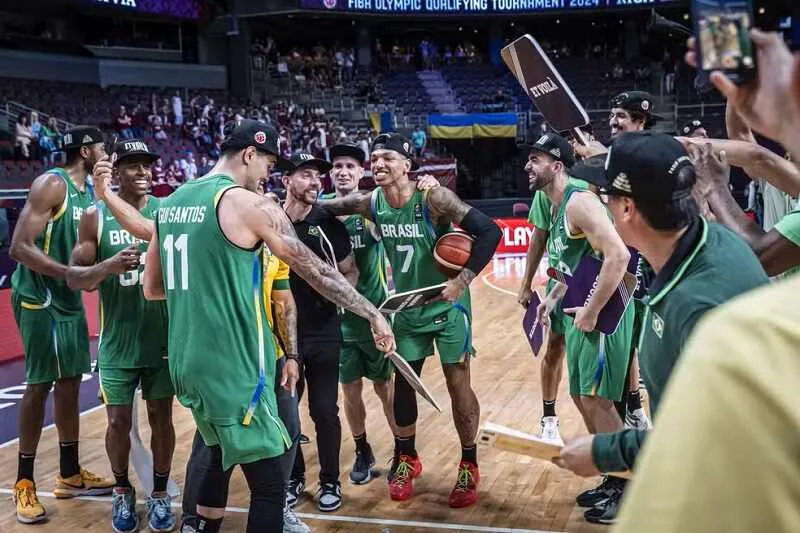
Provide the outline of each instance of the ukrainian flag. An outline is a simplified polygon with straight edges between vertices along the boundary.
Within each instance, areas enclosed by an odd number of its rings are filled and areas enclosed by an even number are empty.
[[[378,134],[390,132],[394,131],[394,118],[392,112],[373,112],[369,114],[369,119],[372,127]]]
[[[450,139],[495,138],[516,137],[517,129],[517,116],[513,113],[474,113],[470,114],[429,115],[429,131],[431,138]]]

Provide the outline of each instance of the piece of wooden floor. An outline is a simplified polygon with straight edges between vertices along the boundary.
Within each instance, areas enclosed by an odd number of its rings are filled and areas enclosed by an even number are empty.
[[[415,483],[415,496],[410,502],[390,502],[384,476],[364,486],[352,486],[346,478],[352,464],[354,447],[342,408],[343,439],[341,457],[344,503],[337,513],[319,518],[303,518],[317,532],[378,532],[485,531],[514,529],[593,533],[608,529],[583,522],[583,510],[575,506],[574,497],[581,491],[594,486],[600,480],[578,478],[547,463],[527,457],[479,448],[481,481],[479,502],[470,508],[455,511],[447,506],[447,498],[456,480],[456,469],[461,451],[453,424],[449,398],[438,359],[430,358],[422,375],[444,410],[441,414],[420,400],[417,444],[424,466],[424,473]],[[533,358],[521,327],[523,311],[512,294],[517,292],[516,268],[509,268],[507,260],[496,276],[490,264],[482,274],[493,287],[478,278],[472,283],[474,343],[479,353],[472,364],[472,383],[481,404],[481,418],[536,435],[541,414],[539,362]],[[0,533],[60,532],[105,533],[110,531],[110,501],[60,501],[47,497],[40,498],[50,514],[49,523],[33,526],[17,524],[9,493],[16,476],[17,446],[0,447],[0,489]],[[98,410],[81,418],[81,459],[83,467],[102,475],[111,474],[103,443],[106,421],[105,411]],[[382,476],[386,472],[394,444],[377,398],[366,383],[364,395],[368,413],[367,430]],[[303,431],[313,442],[305,447],[308,488],[296,511],[301,515],[321,515],[312,497],[317,487],[318,465],[313,427],[305,400],[301,405]],[[190,413],[175,403],[176,450],[171,474],[181,487],[195,428]],[[36,477],[40,491],[47,492],[53,489],[58,463],[57,434],[55,428],[44,431],[36,460]],[[564,439],[587,432],[569,397],[565,370],[557,406]],[[240,470],[232,478],[229,507],[247,508],[249,493]],[[244,532],[246,521],[245,512],[229,512],[222,527],[225,532]],[[407,526],[379,522],[331,521],[339,517],[353,517],[358,520],[399,521]],[[149,431],[144,413],[139,415],[143,441],[149,443]],[[410,522],[431,524],[427,527],[407,527]],[[140,515],[144,514],[144,505],[139,505]],[[132,482],[137,483],[131,468]]]

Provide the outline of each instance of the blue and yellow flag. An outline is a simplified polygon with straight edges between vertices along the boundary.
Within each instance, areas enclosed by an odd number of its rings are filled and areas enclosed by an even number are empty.
[[[474,113],[470,114],[429,115],[429,131],[431,138],[454,139],[517,137],[517,116],[513,113]]]

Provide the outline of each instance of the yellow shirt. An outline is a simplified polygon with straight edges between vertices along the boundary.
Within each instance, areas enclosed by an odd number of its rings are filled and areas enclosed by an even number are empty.
[[[708,314],[692,335],[664,396],[657,423],[638,461],[634,479],[626,493],[615,533],[725,533],[800,532],[800,353],[800,314],[796,297],[800,290],[800,275],[744,295]]]
[[[275,342],[277,358],[280,359],[284,354],[279,341],[274,323],[272,304],[272,290],[289,290],[289,269],[288,265],[272,254],[265,247],[264,252],[264,282],[263,286],[265,311]]]

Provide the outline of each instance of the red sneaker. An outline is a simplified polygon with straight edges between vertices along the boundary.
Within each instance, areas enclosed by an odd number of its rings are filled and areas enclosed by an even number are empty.
[[[458,475],[456,484],[449,497],[449,506],[452,508],[462,508],[470,506],[477,502],[478,498],[478,493],[477,488],[480,478],[478,466],[476,464],[466,461],[461,461],[458,468]]]
[[[390,474],[389,487],[389,494],[391,499],[395,501],[405,501],[411,498],[413,494],[413,479],[419,476],[422,471],[422,464],[418,456],[414,457],[404,454],[399,457],[395,470]]]

